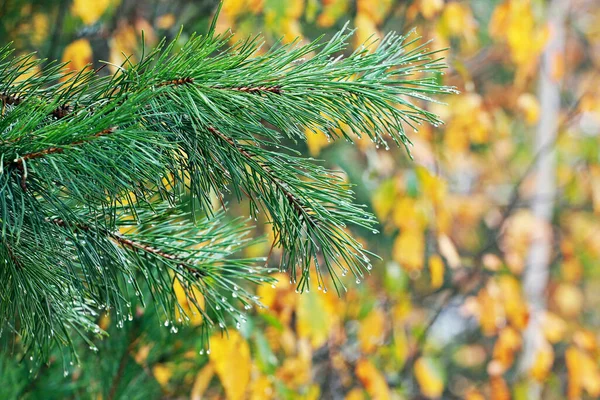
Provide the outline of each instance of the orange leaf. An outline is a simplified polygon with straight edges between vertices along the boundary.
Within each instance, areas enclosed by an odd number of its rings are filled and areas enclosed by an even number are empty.
[[[437,398],[441,396],[444,390],[444,386],[445,386],[441,368],[437,365],[433,359],[422,357],[415,362],[414,369],[415,376],[423,395],[429,398]]]
[[[362,359],[357,362],[356,369],[356,374],[359,379],[367,391],[371,398],[381,400],[390,399],[390,394],[389,389],[384,377],[374,366],[370,360]]]
[[[63,53],[62,62],[69,62],[68,67],[72,70],[79,71],[92,62],[93,52],[92,48],[88,40],[84,39],[78,39],[68,45],[65,49]]]

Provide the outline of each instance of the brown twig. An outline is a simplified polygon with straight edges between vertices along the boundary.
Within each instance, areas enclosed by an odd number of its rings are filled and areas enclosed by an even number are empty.
[[[116,242],[123,247],[126,247],[135,250],[140,250],[144,252],[173,262],[177,262],[178,265],[188,270],[194,277],[198,278],[206,274],[190,265],[178,256],[165,251],[125,237],[121,233],[108,230],[104,228],[99,228],[100,233],[108,237]],[[59,218],[52,219],[47,219],[47,221],[61,227],[67,227],[68,225],[65,221]],[[74,225],[78,229],[85,231],[91,231],[92,228],[88,225],[79,223]]]
[[[190,84],[194,82],[194,78],[190,77],[186,77],[184,78],[178,78],[159,83],[160,84],[156,85],[157,87],[168,86],[177,86],[181,85]]]
[[[250,87],[245,86],[241,87],[227,87],[223,89],[242,92],[253,94],[258,94],[266,92],[270,93],[279,94],[284,93],[280,86],[266,86]]]
[[[66,147],[51,147],[39,151],[26,154],[22,156],[14,162],[21,163],[24,161],[45,157],[47,155],[57,153],[63,153]],[[80,146],[89,142],[93,139],[109,135],[115,132],[117,128],[116,127],[112,127],[103,130],[89,137],[84,140],[80,140],[69,144],[68,147]]]

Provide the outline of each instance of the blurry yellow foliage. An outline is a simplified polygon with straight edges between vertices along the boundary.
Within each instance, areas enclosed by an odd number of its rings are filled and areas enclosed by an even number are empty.
[[[545,312],[542,317],[542,327],[545,338],[551,343],[557,343],[564,339],[567,329],[567,325],[565,321],[561,318],[555,314],[550,312]]]
[[[366,359],[362,359],[357,362],[356,369],[356,375],[369,394],[370,398],[378,400],[385,400],[390,398],[389,388],[384,377],[370,361]]]
[[[515,356],[515,352],[521,348],[522,342],[521,336],[514,328],[507,326],[501,330],[495,343],[493,353],[493,359],[498,363],[500,368],[498,372],[502,373],[513,365]]]
[[[403,327],[404,326],[395,326],[394,329],[394,339],[393,343],[394,345],[393,349],[395,358],[399,365],[400,366],[404,365],[409,354],[409,346],[407,334]]]
[[[376,22],[372,18],[371,16],[365,13],[357,13],[354,20],[356,31],[354,38],[354,45],[357,47],[361,45],[377,45],[374,41],[381,38],[381,34],[378,29]]]
[[[522,295],[520,282],[513,276],[507,275],[503,275],[498,278],[498,283],[506,315],[510,323],[518,330],[523,330],[527,325],[529,315],[525,301]]]
[[[573,335],[573,343],[577,345],[581,349],[587,352],[593,353],[597,353],[598,347],[596,333],[588,330],[577,330]]]
[[[590,355],[575,347],[569,347],[565,353],[566,364],[569,377],[567,394],[569,399],[578,399],[582,397],[582,390],[585,390],[590,396],[595,397],[600,396],[600,372],[598,368],[598,364]]]
[[[443,377],[442,377],[440,368],[431,358],[421,357],[414,363],[414,369],[415,377],[424,396],[430,398],[438,398],[442,395],[445,386]]]
[[[446,131],[444,136],[444,140],[448,150],[459,153],[463,153],[468,151],[470,144],[484,144],[488,142],[491,129],[492,129],[492,120],[485,109],[482,98],[479,94],[473,93],[466,93],[449,100],[450,106],[453,112],[448,121]]]
[[[113,3],[117,4],[119,1],[111,0],[74,0],[72,4],[71,9],[72,14],[79,17],[86,25],[90,25],[96,22],[105,12],[109,6]]]
[[[357,14],[363,15],[369,18],[376,25],[380,25],[384,20],[384,19],[389,12],[394,0],[357,0],[356,3],[357,10]]]
[[[161,15],[161,16],[157,18],[156,25],[159,29],[165,29],[165,30],[170,28],[175,24],[176,20],[176,18],[172,13],[168,13],[168,14]]]
[[[439,37],[447,39],[451,37],[458,37],[463,40],[467,51],[472,51],[476,49],[478,41],[477,36],[477,24],[471,10],[468,2],[449,2],[444,8],[441,17],[438,22],[436,30]]]
[[[531,73],[537,64],[537,60],[548,38],[548,32],[546,28],[541,27],[536,22],[532,10],[532,5],[530,0],[506,0],[495,9],[489,24],[489,30],[492,37],[498,40],[502,40],[507,42],[513,61],[518,66],[517,82],[522,81],[523,75]]]
[[[328,28],[333,26],[340,18],[345,17],[348,12],[348,8],[351,3],[347,0],[323,0],[322,5],[323,9],[319,16],[317,20],[318,25],[324,28]]]
[[[396,180],[394,179],[389,179],[382,183],[374,192],[371,199],[375,214],[380,221],[385,221],[387,217],[392,210],[393,206],[398,202]]]
[[[78,39],[73,42],[66,47],[63,53],[62,62],[70,62],[67,67],[72,70],[79,71],[92,62],[93,56],[93,51],[91,45],[87,39]]]
[[[485,398],[481,392],[474,388],[471,388],[466,391],[464,398],[464,400],[485,400]]]
[[[444,263],[442,259],[439,255],[435,254],[429,258],[429,270],[431,282],[430,284],[432,289],[436,289],[440,288],[443,284],[444,280],[444,274],[445,268]]]
[[[393,213],[393,219],[396,226],[402,231],[407,230],[422,231],[424,230],[429,219],[427,211],[427,206],[425,201],[404,195],[397,199],[396,200],[396,206]]]
[[[540,107],[536,97],[529,93],[524,93],[519,96],[517,101],[517,105],[520,111],[524,113],[526,123],[529,125],[534,125],[538,121],[540,113]]]
[[[372,353],[380,346],[383,341],[385,328],[386,318],[384,312],[378,308],[374,308],[360,323],[360,328],[358,334],[358,338],[362,352],[366,354]]]
[[[299,298],[297,310],[297,330],[300,337],[309,339],[314,348],[319,348],[325,343],[332,329],[338,323],[340,316],[340,300],[333,294],[326,294],[320,291],[313,290],[311,292],[302,294]]]
[[[227,335],[216,334],[210,340],[211,347],[210,360],[224,388],[228,399],[233,400],[245,398],[246,392],[250,379],[250,371],[251,367],[250,350],[249,346],[245,339],[236,331],[229,331]]]
[[[409,271],[419,271],[423,268],[425,245],[423,232],[414,230],[408,230],[400,233],[395,240],[393,248],[393,258],[405,269]]]
[[[422,16],[427,19],[430,19],[437,15],[444,7],[444,0],[418,0],[415,4],[418,8]]]
[[[260,376],[253,380],[250,386],[250,400],[260,400],[269,399],[273,397],[274,392],[271,381],[268,376]]]
[[[422,192],[423,196],[429,200],[435,208],[442,206],[446,198],[447,192],[447,182],[441,177],[434,174],[426,168],[422,167],[417,167],[416,170],[417,175],[421,184]]]
[[[553,294],[553,299],[558,308],[558,309],[563,316],[573,318],[579,316],[582,308],[584,299],[581,289],[575,285],[567,283],[560,283],[556,288]]]
[[[511,393],[509,388],[504,379],[498,376],[493,376],[490,380],[490,400],[511,400]]]
[[[30,35],[32,44],[40,46],[46,38],[48,34],[49,30],[49,23],[48,16],[43,13],[35,13],[31,18],[31,27],[26,25],[27,31]]]
[[[190,400],[201,400],[211,380],[214,375],[214,366],[210,363],[202,368],[198,373],[194,381],[190,395]]]
[[[353,388],[355,389],[350,390],[345,397],[344,400],[364,400],[365,398],[363,391],[363,390],[357,388]]]
[[[310,382],[311,377],[312,357],[312,350],[310,342],[306,340],[299,340],[294,343],[297,355],[287,357],[280,368],[277,370],[276,375],[277,379],[281,382],[285,382],[288,387],[297,388]]]
[[[538,351],[534,363],[530,371],[531,376],[539,382],[544,382],[547,378],[551,370],[552,366],[554,362],[554,352],[552,346],[545,341]]]
[[[169,365],[165,364],[157,364],[153,366],[152,371],[154,377],[161,387],[165,387],[167,385],[173,374],[173,369]]]
[[[235,22],[238,17],[248,11],[247,8],[249,1],[247,0],[227,0],[223,1],[223,5],[220,17],[225,17],[231,21]]]
[[[314,131],[307,127],[305,130],[306,141],[309,151],[312,156],[316,156],[320,153],[321,149],[331,144],[331,139],[328,139],[325,133],[317,129]]]

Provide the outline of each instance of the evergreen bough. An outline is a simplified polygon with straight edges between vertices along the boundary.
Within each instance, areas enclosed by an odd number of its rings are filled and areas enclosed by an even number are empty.
[[[78,335],[94,349],[92,337],[103,333],[98,324],[99,312],[111,313],[120,325],[132,319],[132,303],[152,304],[167,326],[185,314],[173,291],[176,280],[183,289],[192,308],[203,316],[203,341],[214,330],[245,322],[244,311],[261,304],[248,285],[273,282],[265,259],[244,258],[242,250],[252,242],[248,221],[226,217],[227,198],[249,200],[251,217],[264,213],[275,234],[273,246],[283,249],[279,269],[288,271],[299,292],[317,287],[327,291],[322,275],[327,274],[338,293],[345,288],[341,275],[352,274],[358,282],[370,271],[372,254],[349,234],[346,225],[374,230],[375,219],[364,207],[353,204],[353,196],[343,178],[288,146],[305,138],[305,130],[351,141],[363,135],[387,148],[387,139],[405,147],[410,143],[405,131],[423,123],[440,124],[438,117],[417,105],[432,95],[454,91],[440,85],[427,72],[438,72],[445,65],[416,38],[389,33],[375,49],[363,47],[344,57],[352,32],[345,28],[328,41],[318,40],[306,45],[281,43],[262,53],[258,36],[230,45],[231,33],[215,34],[214,23],[207,35],[193,36],[179,49],[180,38],[160,44],[136,63],[127,60],[113,76],[104,77],[89,69],[71,74],[62,63],[47,63],[30,55],[13,57],[10,45],[0,49],[0,218],[2,222],[0,283],[0,323],[22,355],[44,361],[54,345],[74,351],[73,335]]]

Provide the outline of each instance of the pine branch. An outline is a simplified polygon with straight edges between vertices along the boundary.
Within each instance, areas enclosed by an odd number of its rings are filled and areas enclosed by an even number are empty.
[[[388,146],[388,138],[406,148],[410,143],[406,130],[424,123],[441,124],[440,120],[421,105],[434,96],[455,91],[438,85],[430,75],[445,67],[435,53],[408,36],[389,34],[373,51],[363,48],[348,54],[346,50],[352,32],[344,29],[329,41],[277,46],[260,55],[257,37],[230,46],[231,34],[193,36],[177,51],[179,38],[170,43],[163,42],[135,65],[128,59],[114,76],[100,77],[93,71],[65,72],[63,64],[42,62],[29,55],[12,58],[10,47],[0,48],[0,170],[2,237],[0,252],[7,263],[0,276],[7,289],[0,297],[0,320],[20,337],[24,352],[35,352],[41,361],[53,345],[69,347],[75,334],[86,340],[99,332],[94,319],[99,310],[114,311],[121,326],[133,303],[153,304],[167,325],[184,312],[173,291],[177,281],[203,319],[203,337],[206,341],[212,329],[243,323],[245,310],[261,304],[250,287],[272,281],[263,259],[240,258],[240,254],[251,242],[250,227],[240,220],[229,220],[213,209],[213,200],[218,197],[225,212],[228,192],[237,199],[248,198],[252,218],[262,210],[275,232],[273,247],[283,248],[279,268],[288,271],[299,292],[309,289],[314,278],[318,287],[327,291],[325,273],[338,291],[345,287],[341,276],[351,272],[359,283],[370,270],[372,254],[353,236],[349,227],[374,230],[375,218],[361,206],[353,204],[353,193],[341,177],[282,144],[305,139],[305,131],[324,132],[329,138],[344,137],[350,141],[365,134],[378,145]]]

